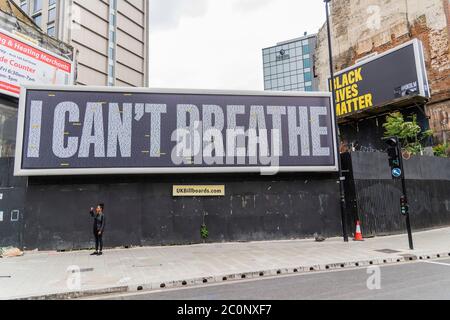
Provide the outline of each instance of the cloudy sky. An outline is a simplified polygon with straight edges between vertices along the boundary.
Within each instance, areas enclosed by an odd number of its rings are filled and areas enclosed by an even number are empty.
[[[150,87],[223,89],[242,89],[263,90],[262,54],[261,49],[283,41],[302,36],[304,32],[316,33],[325,21],[324,5],[322,0],[150,0]]]

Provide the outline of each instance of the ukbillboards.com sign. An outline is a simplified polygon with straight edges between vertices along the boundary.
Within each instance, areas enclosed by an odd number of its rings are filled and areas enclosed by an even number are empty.
[[[415,39],[411,41],[378,55],[363,61],[347,69],[341,71],[335,74],[334,81],[336,104],[336,113],[339,118],[343,118],[372,109],[375,109],[392,103],[401,99],[416,96],[426,98],[430,97],[428,82],[425,65],[422,43],[419,40]]]
[[[0,30],[0,93],[16,97],[20,96],[20,89],[22,85],[30,84],[49,85],[69,85],[73,84],[74,72],[73,62],[39,47],[3,30]]]
[[[24,87],[20,98],[15,170],[15,174],[21,176],[48,175],[179,173],[261,172],[269,174],[279,172],[337,172],[337,157],[334,114],[331,105],[331,93],[297,93],[213,91],[164,90],[94,87],[32,87]]]

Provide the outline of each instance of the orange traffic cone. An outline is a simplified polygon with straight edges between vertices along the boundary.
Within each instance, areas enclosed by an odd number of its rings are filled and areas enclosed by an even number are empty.
[[[363,238],[360,225],[360,221],[357,221],[356,226],[356,231],[354,241],[364,241]]]

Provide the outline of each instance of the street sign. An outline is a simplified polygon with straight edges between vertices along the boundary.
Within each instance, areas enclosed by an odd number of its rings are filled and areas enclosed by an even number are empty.
[[[396,168],[392,169],[392,176],[395,178],[400,178],[402,174],[402,170],[399,168]]]

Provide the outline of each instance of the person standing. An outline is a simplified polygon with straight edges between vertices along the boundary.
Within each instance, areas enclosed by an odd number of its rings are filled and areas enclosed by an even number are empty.
[[[99,204],[98,204],[96,208],[91,207],[90,214],[94,219],[93,228],[94,235],[95,239],[95,252],[90,255],[102,255],[103,245],[103,235],[105,226],[104,205],[103,203]]]

